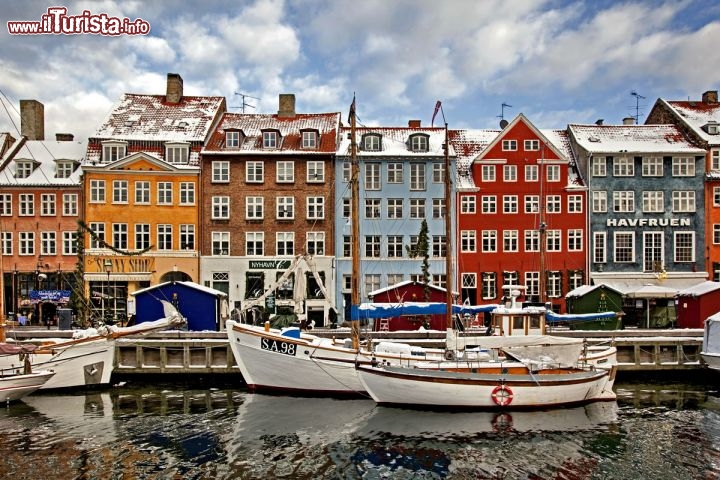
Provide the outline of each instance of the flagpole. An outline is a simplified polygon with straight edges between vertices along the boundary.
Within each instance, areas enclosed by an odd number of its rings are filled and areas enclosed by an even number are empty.
[[[359,194],[359,166],[357,156],[356,129],[355,96],[354,94],[349,115],[351,134],[350,150],[351,156],[351,176],[350,180],[351,186],[351,253],[352,267],[350,276],[351,286],[351,331],[352,345],[354,349],[359,349],[359,337],[360,333],[359,316],[360,294],[360,237],[359,214],[360,209]]]

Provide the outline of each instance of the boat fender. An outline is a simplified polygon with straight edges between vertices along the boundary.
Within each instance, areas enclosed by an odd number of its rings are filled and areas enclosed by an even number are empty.
[[[497,405],[501,407],[508,406],[512,402],[513,398],[513,394],[512,390],[508,387],[502,384],[497,386],[492,390],[491,395],[492,401]]]
[[[451,361],[455,360],[455,352],[451,350],[446,350],[444,354],[445,361],[446,360]]]

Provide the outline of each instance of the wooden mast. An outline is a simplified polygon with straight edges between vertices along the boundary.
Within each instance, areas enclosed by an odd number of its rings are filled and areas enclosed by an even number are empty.
[[[359,317],[360,293],[360,235],[359,214],[360,210],[359,193],[359,166],[357,156],[356,129],[355,95],[350,110],[350,117],[351,139],[350,145],[351,163],[351,175],[350,179],[351,189],[351,250],[352,268],[350,276],[351,286],[351,332],[352,344],[354,349],[359,349],[359,336],[360,332]]]
[[[545,146],[544,142],[541,146],[540,180],[539,218],[540,254],[540,262],[539,267],[540,271],[539,286],[539,300],[544,305],[546,294],[545,252],[546,248],[546,230],[547,226],[545,222],[545,201],[544,194],[545,170]]]
[[[449,146],[448,125],[445,121],[444,165],[445,172],[444,185],[445,207],[445,221],[446,253],[445,257],[446,277],[446,313],[447,329],[453,329],[453,318],[452,313],[453,297],[452,293],[453,287],[452,248],[452,240],[451,217],[453,198],[451,195],[451,168],[449,156]]]

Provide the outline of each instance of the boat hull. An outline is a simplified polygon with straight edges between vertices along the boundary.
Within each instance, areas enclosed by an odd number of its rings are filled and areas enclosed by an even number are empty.
[[[49,381],[56,373],[52,371],[45,370],[27,374],[18,374],[0,377],[0,403],[8,402],[18,400],[36,391]]]

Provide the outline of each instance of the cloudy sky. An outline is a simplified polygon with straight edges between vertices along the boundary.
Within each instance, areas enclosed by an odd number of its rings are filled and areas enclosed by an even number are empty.
[[[231,0],[75,1],[15,0],[3,3],[0,36],[0,131],[17,132],[19,99],[36,99],[45,104],[46,137],[53,138],[55,132],[71,132],[81,141],[92,135],[115,101],[123,92],[163,94],[168,71],[182,75],[187,95],[225,95],[231,111],[242,112],[242,94],[247,94],[245,112],[277,113],[279,93],[295,93],[298,112],[342,112],[344,120],[355,92],[359,119],[365,125],[401,126],[416,118],[429,125],[436,100],[441,100],[449,128],[497,128],[503,108],[508,121],[521,112],[540,128],[563,128],[569,123],[591,123],[602,117],[606,123],[620,123],[623,117],[635,116],[638,103],[641,124],[656,99],[699,99],[703,91],[720,89],[720,47],[720,2],[709,0],[570,1],[566,0]],[[145,20],[152,28],[148,35],[133,36],[69,35],[9,35],[6,21],[39,21],[49,7],[63,5],[72,16],[88,10],[91,14]]]

